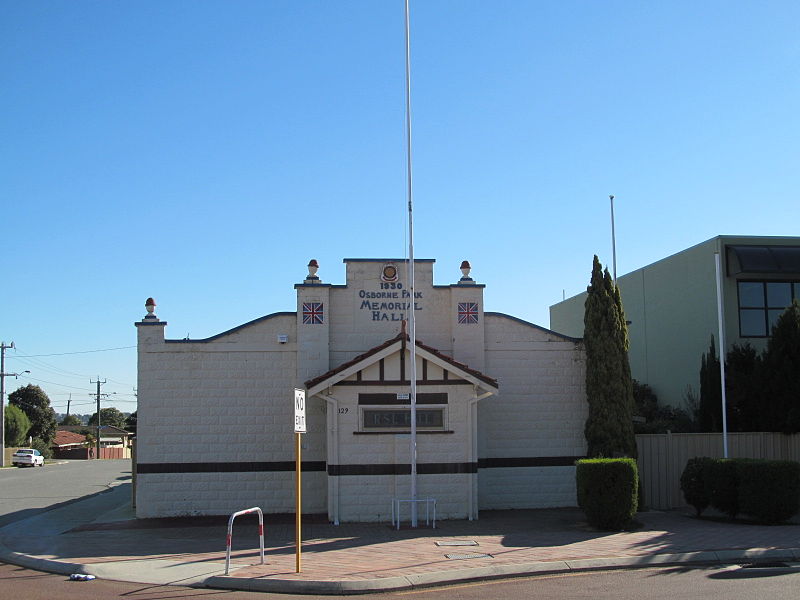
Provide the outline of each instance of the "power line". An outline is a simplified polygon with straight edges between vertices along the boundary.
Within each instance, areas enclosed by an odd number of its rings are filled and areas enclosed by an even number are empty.
[[[8,358],[19,358],[21,362],[27,366],[35,367],[38,370],[49,372],[60,377],[69,377],[73,379],[85,379],[90,376],[83,373],[78,373],[49,364],[41,360],[36,359],[30,360],[16,356],[11,356]],[[108,381],[121,385],[132,387],[132,384],[125,381],[118,381],[109,377]]]
[[[39,370],[49,371],[60,376],[86,379],[86,374],[77,373],[57,367],[39,359],[32,359],[15,356],[11,356],[10,359],[18,360],[27,365],[36,367]]]
[[[86,401],[72,401],[71,404],[73,406],[82,406],[95,405],[95,400],[88,400]],[[63,405],[65,401],[60,401],[56,403],[51,402],[51,406],[58,405]]]
[[[112,382],[117,384],[122,385],[133,387],[133,384],[126,382],[122,382],[115,380],[111,378],[107,378],[109,382]]]
[[[91,392],[91,390],[87,388],[78,387],[54,382],[30,377],[26,378],[35,381],[40,382],[67,388],[76,389],[87,392]]]
[[[128,397],[132,397],[136,398],[138,396],[134,393],[114,392],[113,391],[113,395],[118,396]],[[73,392],[52,392],[47,394],[50,397],[61,396],[68,395]],[[94,394],[86,389],[81,390]]]
[[[34,355],[17,354],[7,357],[10,359],[20,359],[20,365],[29,366],[45,373],[49,373],[58,377],[71,378],[91,378],[87,375],[78,373],[64,369],[39,359],[38,356],[62,356],[101,352],[134,347],[125,347],[71,352]],[[90,391],[83,387],[35,378],[29,378],[33,381],[58,386],[64,388],[85,391]],[[132,387],[131,383],[110,379],[109,380],[119,385]],[[19,348],[13,348],[18,352]]]
[[[17,356],[17,358],[32,358],[54,356],[59,356],[92,353],[103,352],[127,349],[136,348],[136,346],[128,346],[124,347],[120,347],[112,348],[81,351],[48,354],[28,355]]]
[[[44,355],[14,355],[7,358],[12,359],[18,359],[24,364],[34,366],[39,370],[48,371],[56,375],[63,377],[70,377],[83,379],[92,377],[84,373],[79,373],[65,369],[36,358]],[[111,382],[121,385],[132,387],[133,384],[112,379],[106,378]],[[66,353],[63,355],[68,355],[73,353]]]

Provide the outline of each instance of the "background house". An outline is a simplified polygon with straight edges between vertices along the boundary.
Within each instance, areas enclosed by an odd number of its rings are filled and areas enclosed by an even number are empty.
[[[51,446],[54,458],[69,459],[84,459],[88,458],[88,450],[85,435],[72,431],[64,430],[59,428],[56,433]]]
[[[793,299],[800,299],[800,237],[761,237],[719,236],[617,278],[629,326],[630,345],[629,356],[633,378],[651,386],[663,404],[682,406],[688,387],[698,394],[701,355],[708,350],[712,335],[719,352],[715,254],[719,252],[722,268],[722,295],[724,311],[724,332],[726,349],[747,343],[759,351],[765,347],[772,325]],[[583,335],[585,292],[550,306],[550,328],[578,338]]]
[[[96,450],[96,443],[85,445],[87,432],[97,437],[97,426],[78,425],[76,426],[59,426],[55,442],[59,440],[58,434],[62,434],[61,439],[69,443],[59,450],[60,454],[56,457],[65,458],[95,458]],[[122,459],[131,457],[132,433],[114,426],[102,425],[99,432],[101,452],[100,458],[107,459]],[[78,435],[84,444],[84,448],[79,451],[75,446]]]

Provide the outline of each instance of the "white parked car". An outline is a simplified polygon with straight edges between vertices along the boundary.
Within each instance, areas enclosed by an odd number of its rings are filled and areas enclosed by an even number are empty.
[[[22,448],[16,451],[12,456],[12,465],[20,467],[23,466],[37,466],[44,467],[44,458],[38,450]]]

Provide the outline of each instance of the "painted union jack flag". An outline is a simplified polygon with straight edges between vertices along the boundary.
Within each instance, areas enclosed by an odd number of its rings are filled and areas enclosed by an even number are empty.
[[[458,303],[458,324],[469,324],[478,323],[478,304],[471,302],[466,302],[462,303]]]
[[[308,303],[303,303],[302,309],[303,313],[303,324],[322,324],[324,316],[323,303],[315,302],[310,302]]]

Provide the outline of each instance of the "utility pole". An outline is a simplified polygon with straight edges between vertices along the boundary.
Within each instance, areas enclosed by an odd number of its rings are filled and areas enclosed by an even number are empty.
[[[5,392],[4,381],[6,374],[4,364],[5,352],[6,348],[14,348],[14,342],[12,341],[10,346],[6,346],[5,342],[0,342],[0,467],[5,467],[5,435],[4,431],[5,427],[4,413],[5,401]]]
[[[97,417],[96,455],[97,460],[101,458],[100,451],[101,451],[100,434],[101,423],[100,402],[101,395],[100,388],[101,384],[105,384],[107,380],[100,381],[99,374],[97,381],[90,381],[90,383],[96,383],[97,387],[96,395]]]
[[[18,377],[20,373],[6,373],[4,361],[5,359],[5,349],[15,349],[13,340],[10,345],[6,345],[4,341],[0,343],[0,467],[6,467],[5,456],[5,422],[4,418],[5,404],[5,391],[4,380],[6,376]],[[31,371],[25,370],[21,373],[28,373]]]
[[[66,414],[67,418],[70,414],[71,392],[69,395],[67,406]]]

